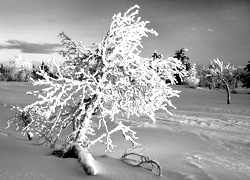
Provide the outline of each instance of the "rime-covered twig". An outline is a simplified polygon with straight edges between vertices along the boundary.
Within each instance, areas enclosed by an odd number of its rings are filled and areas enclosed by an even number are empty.
[[[159,176],[162,175],[162,170],[160,164],[155,160],[150,159],[148,156],[143,154],[143,153],[145,150],[144,148],[140,153],[136,152],[130,152],[135,150],[135,148],[130,148],[129,150],[128,148],[122,156],[121,159],[126,162],[133,166],[139,167],[139,166],[152,171],[156,171],[156,172]]]
[[[103,121],[106,131],[106,133],[104,133],[94,140],[91,141],[88,148],[94,145],[98,142],[100,142],[106,145],[106,151],[112,152],[111,148],[112,150],[115,147],[112,142],[111,135],[116,132],[119,131],[121,131],[122,134],[125,139],[126,140],[131,142],[132,144],[132,146],[136,146],[140,145],[133,139],[139,139],[135,136],[136,132],[130,129],[130,127],[123,125],[122,122],[119,122],[117,126],[113,129],[109,131],[107,126],[106,121]],[[106,137],[106,141],[102,140]]]

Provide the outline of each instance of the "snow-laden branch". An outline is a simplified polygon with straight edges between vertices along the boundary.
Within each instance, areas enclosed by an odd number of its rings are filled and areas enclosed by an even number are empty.
[[[226,77],[232,75],[232,72],[237,69],[229,63],[225,65],[224,65],[223,61],[221,61],[217,58],[210,62],[209,66],[204,68],[209,71],[208,77],[209,76],[216,76],[221,78]]]

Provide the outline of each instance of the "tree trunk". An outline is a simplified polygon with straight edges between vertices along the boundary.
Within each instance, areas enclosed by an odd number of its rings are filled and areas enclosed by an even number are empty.
[[[230,104],[231,102],[231,93],[228,85],[226,85],[227,95],[227,104]]]
[[[223,81],[225,85],[227,94],[227,104],[230,104],[231,102],[231,94],[229,86],[229,84]]]
[[[75,142],[72,143],[70,148],[69,151],[74,151],[77,157],[79,163],[86,173],[88,175],[95,175],[97,174],[97,170],[93,156],[92,156],[87,148],[82,146],[80,142],[84,143],[84,139],[85,141],[87,138],[85,134],[87,132],[82,133],[81,129],[87,129],[90,123],[90,120],[98,104],[98,100],[97,95],[95,95],[87,101],[85,107],[85,112],[80,123],[79,122],[79,126],[81,126],[75,138]]]
[[[78,161],[82,168],[83,168],[87,175],[96,175],[97,173],[97,169],[95,163],[95,161],[93,157],[90,153],[88,149],[84,148],[77,143],[73,143],[73,147],[75,148],[78,159]]]
[[[55,152],[56,155],[60,157],[67,158],[76,158],[81,166],[83,168],[87,175],[95,175],[97,174],[97,170],[94,158],[93,157],[90,153],[87,147],[81,145],[86,143],[88,139],[85,133],[88,128],[89,128],[90,124],[90,120],[97,106],[98,106],[99,100],[97,95],[93,95],[92,97],[85,100],[84,101],[85,108],[85,112],[81,115],[82,111],[83,110],[79,108],[80,106],[80,102],[78,105],[74,111],[73,109],[73,114],[76,114],[72,117],[73,119],[72,120],[73,132],[77,130],[77,132],[75,136],[73,141],[68,149],[66,149],[66,152],[62,152],[57,155],[58,151]],[[82,116],[81,117],[81,120],[77,119],[78,116]]]
[[[90,120],[95,110],[98,105],[99,102],[98,101],[97,95],[92,95],[94,96],[90,98],[85,104],[85,111],[79,123],[77,128],[79,128],[79,131],[78,131],[76,136],[75,139],[76,142],[82,141],[82,136],[85,136],[85,134],[81,134],[81,129],[87,129],[90,124]]]
[[[231,102],[231,93],[230,89],[229,84],[224,78],[220,77],[219,78],[223,83],[225,86],[227,94],[227,104],[230,104]]]
[[[93,157],[90,153],[89,150],[81,146],[79,143],[75,142],[73,143],[72,143],[69,149],[64,153],[62,157],[65,158],[74,158],[78,159],[78,162],[86,173],[88,175],[97,175],[98,172],[96,166],[95,161]]]

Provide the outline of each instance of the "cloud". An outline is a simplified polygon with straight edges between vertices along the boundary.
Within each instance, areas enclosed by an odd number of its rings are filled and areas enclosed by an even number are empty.
[[[190,30],[193,31],[201,31],[214,32],[215,30],[211,28],[199,27],[200,28],[191,27]]]
[[[19,50],[23,53],[43,54],[51,54],[59,51],[59,48],[62,48],[62,46],[61,44],[51,43],[32,43],[24,41],[14,40],[9,40],[4,44],[0,44],[0,50],[3,49],[14,49]]]
[[[213,32],[214,30],[215,29],[208,28],[207,31],[209,32]]]

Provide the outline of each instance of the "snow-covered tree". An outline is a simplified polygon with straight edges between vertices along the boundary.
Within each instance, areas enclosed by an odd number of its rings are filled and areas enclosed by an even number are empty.
[[[207,77],[212,77],[216,78],[220,81],[222,82],[225,87],[227,94],[227,104],[230,104],[231,100],[231,96],[230,83],[233,79],[233,73],[236,69],[235,67],[230,65],[229,63],[226,65],[223,64],[223,61],[221,61],[217,58],[212,61],[208,67],[204,67],[207,71],[208,72]]]
[[[196,68],[196,64],[194,63],[189,70],[184,78],[184,80],[183,80],[185,84],[189,87],[193,88],[197,88],[198,85],[200,80],[199,79],[197,76],[198,73]]]
[[[136,132],[115,117],[118,114],[129,117],[133,115],[148,115],[155,123],[155,111],[161,109],[170,114],[169,108],[175,108],[171,101],[171,97],[178,97],[179,91],[172,89],[171,85],[166,83],[162,78],[169,79],[172,84],[176,83],[174,75],[180,73],[178,69],[183,68],[181,62],[174,58],[144,58],[140,57],[141,47],[142,49],[141,40],[149,34],[157,35],[156,31],[147,28],[148,21],[142,21],[140,17],[136,17],[140,6],[136,5],[123,14],[119,13],[114,15],[108,32],[101,42],[97,44],[97,49],[93,50],[86,47],[81,43],[75,43],[63,32],[59,35],[66,50],[61,52],[62,56],[66,58],[64,63],[61,67],[56,63],[54,59],[52,61],[57,72],[57,78],[50,77],[42,69],[40,74],[44,80],[33,81],[34,86],[42,85],[42,90],[31,93],[37,96],[39,100],[19,110],[24,114],[20,117],[11,119],[8,123],[16,123],[22,133],[33,132],[50,144],[53,147],[64,130],[71,126],[71,130],[66,139],[62,147],[64,154],[73,150],[78,152],[78,158],[88,174],[97,174],[94,168],[88,160],[92,157],[88,150],[97,143],[103,143],[106,147],[106,151],[111,151],[115,146],[112,141],[111,136],[117,132],[121,132],[124,138],[132,143],[132,146],[138,145],[137,141]],[[19,121],[25,121],[29,119],[29,125],[25,126]],[[96,132],[103,128],[105,132],[97,136]],[[108,126],[113,123],[112,127]]]
[[[26,59],[23,58],[21,54],[19,54],[19,55],[15,57],[10,59],[9,63],[11,67],[19,68],[20,70],[27,69],[27,70],[31,70],[33,65],[30,60]]]
[[[29,77],[30,77],[32,69],[33,69],[33,65],[30,60],[26,59],[23,58],[21,54],[19,54],[19,55],[15,57],[10,59],[9,62],[9,75],[12,81],[13,80],[24,81],[28,81]]]
[[[184,47],[184,48],[179,49],[175,51],[175,55],[174,58],[176,58],[181,61],[184,66],[186,71],[187,71],[191,68],[189,60],[190,60],[189,53],[189,49],[188,49]]]
[[[182,71],[182,73],[186,73],[186,71],[189,71],[191,67],[190,64],[189,59],[190,61],[189,54],[189,49],[188,49],[184,47],[184,48],[179,49],[175,51],[174,59],[175,58],[176,58],[181,61],[182,64],[184,68],[179,69],[179,71]],[[183,81],[182,77],[177,74],[176,73],[177,84],[179,84],[179,85],[183,83]]]

